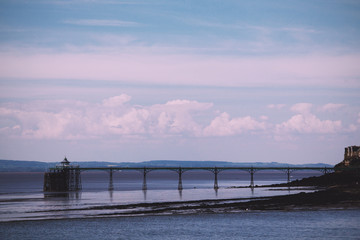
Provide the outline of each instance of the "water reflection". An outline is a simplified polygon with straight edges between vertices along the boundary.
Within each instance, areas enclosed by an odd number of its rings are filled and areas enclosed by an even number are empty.
[[[60,198],[63,200],[81,200],[81,191],[78,191],[74,192],[44,192],[44,199],[49,199],[49,200],[53,199]]]
[[[182,189],[179,189],[178,191],[179,193],[179,197],[181,201],[182,199]]]
[[[44,197],[45,199],[52,198],[67,198],[68,200],[69,196],[69,192],[62,192],[60,193],[44,193]]]
[[[13,175],[5,175],[6,180],[1,181],[1,172],[0,174],[1,192],[7,194],[0,194],[0,222],[5,219],[13,220],[20,219],[30,219],[53,218],[59,216],[82,217],[81,213],[77,212],[76,209],[86,209],[90,206],[104,206],[116,204],[122,205],[147,202],[160,202],[183,201],[195,201],[209,199],[225,199],[259,197],[289,194],[288,189],[284,188],[280,189],[258,188],[249,190],[248,180],[244,181],[230,179],[221,181],[221,188],[214,193],[213,182],[208,179],[188,179],[184,185],[185,189],[178,192],[178,183],[174,177],[171,181],[163,181],[168,178],[151,179],[150,183],[152,188],[149,192],[141,190],[142,179],[137,175],[133,177],[126,175],[121,182],[117,183],[113,191],[108,191],[109,181],[109,174],[94,173],[84,174],[82,191],[76,192],[61,192],[45,193],[42,191],[43,179],[43,174],[39,175],[34,181],[20,180],[19,175],[14,175],[13,181],[8,182],[8,178]],[[259,185],[266,185],[282,182],[276,178],[270,181],[266,180],[256,182]],[[291,194],[295,194],[299,192],[310,192],[315,190],[309,189],[308,191],[303,189],[291,188]],[[96,215],[99,212],[84,212],[85,217],[92,214]],[[258,179],[262,176],[259,172]],[[232,186],[241,186],[238,188]]]
[[[146,201],[147,195],[147,190],[145,189],[141,190],[143,191],[144,201]]]
[[[109,194],[110,202],[113,202],[113,190],[109,190]]]
[[[75,199],[77,200],[81,200],[81,196],[82,192],[80,191],[76,192],[75,193]]]

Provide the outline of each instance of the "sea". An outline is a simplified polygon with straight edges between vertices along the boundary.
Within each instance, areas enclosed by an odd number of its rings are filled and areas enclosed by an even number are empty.
[[[82,190],[77,192],[59,193],[46,193],[42,192],[44,173],[33,172],[23,173],[0,172],[0,239],[191,239],[360,239],[360,209],[322,209],[282,211],[263,211],[243,210],[235,212],[209,211],[199,212],[175,211],[162,212],[150,211],[157,205],[164,203],[189,204],[199,201],[246,201],[251,198],[265,197],[315,191],[311,188],[285,188],[263,187],[249,188],[250,174],[246,172],[227,171],[221,172],[218,176],[219,189],[214,190],[214,174],[206,171],[189,171],[182,175],[183,190],[178,190],[178,176],[176,172],[166,171],[154,171],[147,174],[147,190],[142,190],[143,180],[141,172],[133,171],[113,172],[113,190],[109,190],[109,173],[104,171],[81,172]],[[283,172],[261,171],[254,174],[255,185],[260,186],[286,182],[288,176]],[[291,176],[292,180],[321,175],[318,171],[294,171]]]

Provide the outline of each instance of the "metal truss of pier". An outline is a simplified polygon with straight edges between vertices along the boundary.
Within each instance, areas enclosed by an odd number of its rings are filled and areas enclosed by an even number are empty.
[[[143,180],[142,189],[147,191],[147,173],[154,171],[175,171],[178,175],[178,190],[183,190],[182,177],[183,173],[189,171],[211,171],[214,175],[214,188],[216,191],[219,187],[218,182],[218,173],[229,170],[236,171],[247,171],[250,175],[250,183],[249,187],[254,188],[254,174],[259,171],[272,170],[282,171],[287,174],[287,182],[290,182],[290,174],[295,171],[307,170],[318,171],[323,172],[321,173],[326,174],[334,171],[334,168],[324,167],[84,167],[84,168],[76,166],[76,170],[78,175],[73,179],[76,179],[76,187],[72,190],[80,190],[81,186],[78,185],[80,181],[80,171],[107,171],[109,174],[109,183],[108,190],[114,190],[113,179],[113,171],[137,171],[141,172],[143,176]],[[59,166],[55,168],[50,168],[50,172],[57,172],[63,167]],[[72,169],[68,164],[65,168]],[[46,184],[46,180],[45,178],[44,186],[50,184]],[[64,182],[71,182],[71,180],[68,180]],[[44,189],[45,192],[45,186]]]
[[[58,167],[50,170],[44,174],[44,183],[43,190],[46,192],[73,191],[78,191],[82,189],[81,183],[81,179],[80,170],[78,166],[69,166],[65,167]]]

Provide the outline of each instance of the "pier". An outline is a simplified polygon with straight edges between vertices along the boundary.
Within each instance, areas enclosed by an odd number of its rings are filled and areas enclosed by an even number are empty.
[[[49,192],[78,191],[82,189],[81,184],[81,177],[80,173],[81,170],[78,165],[71,165],[67,158],[65,157],[61,164],[54,168],[50,168],[49,171],[44,174],[44,184],[43,189],[45,192]]]
[[[137,171],[141,173],[143,178],[142,190],[147,190],[147,173],[155,171],[172,171],[178,173],[178,190],[182,190],[183,188],[182,178],[184,173],[190,171],[211,171],[214,175],[214,183],[213,187],[216,191],[219,187],[218,180],[218,176],[220,172],[231,170],[234,171],[245,171],[249,173],[250,177],[250,182],[249,187],[254,188],[255,186],[254,181],[255,173],[259,171],[265,171],[269,170],[276,171],[281,171],[285,173],[287,177],[287,182],[290,182],[290,176],[292,172],[297,171],[311,170],[312,171],[319,171],[326,174],[334,171],[334,168],[324,167],[251,167],[253,166],[245,167],[81,167],[77,165],[71,165],[65,157],[63,162],[54,168],[50,168],[48,172],[45,173],[44,180],[44,191],[48,192],[57,191],[78,191],[82,189],[81,184],[81,172],[86,171],[105,171],[109,173],[109,181],[108,190],[114,190],[113,175],[114,171]]]
[[[183,173],[189,171],[211,171],[214,175],[214,189],[219,189],[218,178],[218,174],[223,171],[232,170],[245,171],[250,174],[250,183],[249,187],[255,187],[254,181],[254,177],[255,173],[259,171],[272,170],[277,170],[286,173],[287,177],[287,182],[290,182],[290,174],[295,171],[304,170],[320,171],[325,174],[335,171],[333,168],[325,167],[113,167],[83,168],[79,167],[79,171],[105,171],[109,172],[109,190],[113,190],[113,171],[138,171],[142,173],[143,179],[142,190],[147,190],[147,173],[154,171],[175,171],[178,175],[178,190],[183,190],[182,177]]]

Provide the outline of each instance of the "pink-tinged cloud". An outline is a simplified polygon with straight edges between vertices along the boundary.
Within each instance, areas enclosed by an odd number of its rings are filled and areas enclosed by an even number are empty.
[[[204,132],[204,136],[230,136],[244,133],[259,130],[265,130],[265,123],[257,121],[249,116],[237,118],[230,119],[230,115],[225,112],[218,116],[212,121],[209,126],[205,127]]]
[[[146,133],[145,124],[148,119],[150,114],[148,110],[142,109],[135,109],[133,108],[128,111],[122,115],[117,115],[112,113],[108,114],[104,113],[101,124],[106,127],[107,127],[108,133],[120,135],[141,135]]]
[[[344,107],[346,105],[344,104],[337,104],[333,103],[329,103],[327,104],[326,104],[320,108],[320,110],[325,111],[335,111]]]
[[[280,124],[276,125],[276,132],[280,134],[297,133],[313,134],[311,133],[319,134],[324,134],[335,133],[343,130],[342,126],[342,122],[339,120],[335,121],[327,120],[321,120],[311,113],[307,112],[306,114],[298,114],[292,117],[287,121]]]
[[[160,131],[162,133],[166,133],[166,135],[176,135],[183,134],[188,135],[197,136],[201,135],[202,130],[202,126],[194,120],[194,116],[203,113],[207,111],[214,106],[212,103],[203,103],[195,101],[185,100],[179,100],[175,100],[169,101],[162,105],[155,105],[150,108],[153,113],[158,116],[157,120],[158,124],[157,126],[153,126],[152,130],[155,134]]]
[[[124,94],[120,94],[122,95],[112,97],[107,99],[104,99],[103,101],[103,105],[106,107],[114,107],[123,105],[125,103],[130,101],[131,100],[131,96]]]
[[[267,107],[270,109],[282,109],[287,106],[286,105],[286,104],[269,104]]]
[[[263,115],[259,117],[261,118],[260,119],[264,121],[268,120],[270,118],[267,116]]]
[[[211,103],[201,103],[196,101],[184,100],[178,100],[167,101],[165,105],[171,109],[176,109],[177,112],[179,109],[188,111],[195,110],[206,110],[212,107],[214,105]]]
[[[299,103],[294,105],[290,108],[293,112],[295,112],[305,114],[306,114],[310,113],[313,105],[310,103]]]
[[[137,83],[155,84],[229,86],[345,86],[360,87],[360,69],[357,64],[360,60],[360,55],[347,55],[337,56],[319,55],[288,57],[273,56],[269,57],[242,57],[209,55],[181,54],[165,51],[154,51],[150,48],[119,51],[115,49],[100,51],[93,53],[77,52],[59,53],[44,53],[40,50],[34,49],[38,53],[4,52],[0,57],[0,79],[10,78],[31,79],[69,79],[92,80],[106,80]]]
[[[125,94],[105,99],[99,104],[95,104],[76,102],[72,104],[67,101],[46,101],[46,104],[38,101],[28,104],[25,106],[20,105],[8,104],[4,107],[0,108],[0,117],[7,120],[10,125],[0,129],[0,133],[12,137],[39,139],[84,139],[116,136],[125,137],[144,137],[144,138],[188,135],[193,136],[201,135],[202,130],[202,126],[194,120],[193,115],[197,115],[209,110],[212,106],[212,103],[203,103],[195,101],[185,100],[176,100],[170,101],[164,104],[157,104],[149,106],[135,106],[129,103],[131,97]]]
[[[313,109],[313,104],[309,103],[300,103],[293,105],[290,110],[299,114],[293,116],[288,120],[280,124],[277,124],[274,131],[278,134],[300,133],[305,134],[327,134],[336,133],[345,130],[340,120],[333,121],[331,120],[320,120],[318,117],[311,113],[312,107]],[[331,108],[334,106],[332,105],[324,105],[327,106]]]
[[[129,95],[123,94],[105,99],[98,103],[92,103],[76,101],[35,101],[27,103],[4,103],[0,105],[0,117],[3,121],[0,130],[0,136],[8,138],[29,139],[48,139],[65,140],[88,139],[105,139],[109,138],[124,139],[138,138],[147,139],[162,139],[172,137],[197,137],[204,138],[209,137],[244,136],[248,134],[256,134],[266,136],[273,134],[276,139],[291,139],[291,135],[302,134],[333,134],[346,131],[353,132],[359,130],[360,118],[360,112],[356,123],[343,126],[341,120],[322,120],[310,112],[312,104],[306,103],[296,104],[290,109],[298,113],[286,121],[278,123],[268,123],[275,121],[267,116],[262,115],[257,119],[251,116],[237,117],[232,117],[226,112],[221,113],[217,110],[214,111],[212,103],[201,102],[183,99],[172,100],[165,103],[146,106],[135,105],[131,103]]]

